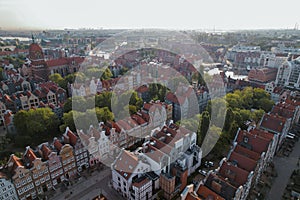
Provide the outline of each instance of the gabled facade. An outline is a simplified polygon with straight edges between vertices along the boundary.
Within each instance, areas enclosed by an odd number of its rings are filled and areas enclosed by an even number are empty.
[[[73,178],[77,175],[77,169],[76,162],[74,154],[74,150],[72,146],[69,144],[61,144],[61,142],[56,138],[54,138],[53,144],[55,148],[59,153],[58,155],[60,156],[64,173],[64,176],[66,179]]]
[[[52,150],[49,148],[47,143],[44,143],[39,146],[40,155],[41,154],[43,159],[47,161],[53,187],[54,187],[60,183],[64,180],[65,180],[64,173],[62,165],[61,159],[57,154],[57,152]]]
[[[144,173],[150,171],[150,165],[144,162],[138,158],[138,155],[136,155],[128,151],[124,150],[123,150],[112,165],[111,167],[112,169],[112,178],[113,188],[122,194],[122,196],[128,199],[132,198],[131,197],[131,193],[132,187],[133,177],[140,176]]]
[[[14,183],[17,193],[18,197],[20,200],[35,199],[37,196],[37,192],[35,188],[35,186],[32,175],[29,169],[25,168],[21,159],[12,154],[7,164],[9,172],[12,174],[12,182]]]
[[[23,156],[23,159],[25,166],[29,168],[32,175],[33,181],[38,195],[43,193],[52,189],[52,184],[50,179],[50,175],[47,163],[42,161],[41,158],[38,158],[30,147],[26,147],[26,150]]]
[[[87,149],[83,144],[77,135],[76,135],[67,127],[65,132],[63,136],[64,143],[66,144],[70,144],[74,149],[74,155],[77,167],[79,172],[80,172],[84,169],[88,168],[89,166],[89,154]]]

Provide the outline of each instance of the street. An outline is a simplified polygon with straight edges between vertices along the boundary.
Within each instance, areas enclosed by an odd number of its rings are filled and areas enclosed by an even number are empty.
[[[267,197],[268,200],[274,200],[281,199],[284,192],[285,188],[294,169],[296,169],[299,156],[300,156],[300,141],[298,141],[295,145],[293,150],[289,157],[274,157],[274,162],[275,168],[278,174],[278,175],[273,183],[271,188]]]
[[[60,192],[60,189],[57,189],[53,197],[49,198],[51,199],[56,200],[71,200],[69,199],[76,200],[90,200],[94,197],[102,193],[110,200],[119,200],[124,199],[119,193],[114,190],[110,184],[111,176],[111,172],[110,168],[105,168],[99,172],[97,171],[93,172],[92,176],[88,176],[88,180],[83,178],[64,192]]]

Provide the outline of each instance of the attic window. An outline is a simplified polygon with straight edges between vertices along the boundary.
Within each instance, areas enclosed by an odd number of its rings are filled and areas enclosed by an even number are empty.
[[[238,164],[238,161],[236,160],[232,160],[232,164],[235,166],[239,165]]]
[[[134,168],[130,165],[129,164],[129,169],[133,169]]]
[[[248,143],[249,139],[247,136],[243,136],[245,137],[243,139],[244,143]]]
[[[124,177],[127,177],[129,175],[126,173],[124,173]]]

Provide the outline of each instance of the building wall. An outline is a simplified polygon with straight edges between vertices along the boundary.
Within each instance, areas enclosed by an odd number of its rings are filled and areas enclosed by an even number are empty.
[[[0,200],[18,200],[18,197],[14,186],[12,182],[5,178],[0,178]]]
[[[51,175],[52,185],[55,186],[60,183],[60,182],[64,180],[64,174],[62,164],[60,157],[55,153],[57,152],[52,152],[49,156],[48,162],[50,177]]]
[[[29,170],[31,171],[35,187],[37,194],[42,194],[47,191],[49,191],[52,187],[52,185],[49,172],[48,167],[46,163],[41,161],[39,158],[38,158],[33,161],[33,167]]]
[[[27,197],[31,197],[33,199],[37,197],[37,194],[33,180],[32,174],[31,174],[30,170],[26,169],[23,168],[25,167],[18,167],[15,171],[15,173],[12,178],[14,184],[17,192],[17,194],[20,200],[23,200],[27,198]]]
[[[77,168],[75,158],[73,152],[73,147],[72,147],[68,144],[67,144],[63,146],[59,154],[61,157],[63,167],[64,171],[64,175],[67,179],[75,177],[77,173]]]
[[[175,194],[174,195],[175,187],[175,178],[174,176],[170,177],[168,177],[163,174],[161,174],[159,183],[160,181],[160,186],[164,193],[163,193],[165,198],[167,199],[171,199]]]
[[[133,200],[146,200],[151,199],[152,195],[152,181],[149,180],[149,181],[140,187],[138,187],[132,186],[132,191],[133,189],[134,196],[132,195],[129,197]]]

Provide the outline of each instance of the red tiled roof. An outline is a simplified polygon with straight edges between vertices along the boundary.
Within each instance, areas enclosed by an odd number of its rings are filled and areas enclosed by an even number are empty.
[[[60,143],[58,139],[54,139],[54,143],[53,143],[55,148],[60,151],[63,145]]]
[[[201,199],[202,198],[209,200],[225,200],[225,199],[213,191],[209,189],[209,188],[204,185],[201,185],[198,190],[197,193]]]
[[[93,137],[98,141],[100,137],[100,133],[97,129],[92,126],[89,128],[89,134]]]
[[[144,85],[142,86],[141,86],[135,90],[139,93],[143,93],[148,91],[148,87]]]
[[[78,137],[69,129],[66,131],[66,136],[68,137],[69,141],[69,143],[73,146],[75,146],[77,142]]]
[[[12,162],[13,163],[12,170],[14,170],[18,167],[23,167],[23,163],[22,163],[21,159],[13,154],[11,154],[9,161],[10,162]]]
[[[25,157],[23,158],[26,158],[30,160],[30,162],[33,162],[37,157],[36,156],[30,147],[28,147],[30,146],[26,147],[26,150],[23,156]]]
[[[238,187],[246,183],[248,178],[249,172],[233,165],[225,161],[222,165],[219,172],[222,177],[227,178],[231,183],[233,185],[236,187]]]
[[[46,144],[42,144],[41,149],[44,159],[48,160],[48,156],[50,155],[51,151],[47,146]]]
[[[269,114],[268,113],[264,115],[262,121],[259,127],[269,131],[281,134],[283,130],[284,126],[286,122],[286,118],[278,116],[279,115]]]
[[[147,122],[140,116],[136,114],[134,114],[130,117],[132,117],[132,119],[136,121],[139,125],[144,124]]]
[[[55,59],[46,61],[47,66],[50,67],[60,66],[64,65],[68,65],[72,64],[73,60],[76,64],[81,64],[84,60],[84,58],[80,57],[65,57],[63,58]]]
[[[256,169],[257,162],[254,160],[244,155],[240,154],[237,152],[233,151],[230,156],[229,161],[233,162],[237,162],[236,163],[238,167],[243,169],[249,172],[254,171],[255,167]]]
[[[125,130],[130,130],[131,129],[130,125],[123,120],[120,120],[116,122],[117,125]]]
[[[119,125],[114,122],[111,122],[112,127],[113,129],[114,127],[119,134],[121,132],[121,128],[118,126]]]
[[[241,146],[242,145],[236,145],[235,149],[233,150],[236,152],[240,154],[248,157],[256,161],[260,159],[260,154],[258,153],[253,151]]]
[[[170,101],[170,102],[178,104],[179,103],[177,98],[173,93],[169,92],[168,92],[166,96],[166,100]]]
[[[162,158],[163,158],[164,154],[164,153],[155,147],[150,144],[149,144],[145,147],[143,148],[145,148],[145,152],[143,152],[147,155],[146,156],[150,157],[150,158],[158,163],[160,163]]]
[[[237,137],[237,143],[247,148],[250,148],[251,150],[260,154],[263,152],[266,152],[268,148],[270,142],[273,137],[270,137],[269,133],[267,133],[261,130],[255,129],[248,132],[244,130],[240,130]],[[245,143],[245,136],[247,139],[247,143]]]
[[[32,43],[31,45],[30,43],[29,49],[29,53],[34,52],[42,52],[42,48],[36,43]]]
[[[187,195],[185,200],[202,200],[204,199],[200,198],[194,194],[190,192],[187,194]]]
[[[296,107],[290,104],[288,104],[284,102],[285,103],[278,103],[278,104],[273,106],[273,108],[271,112],[273,114],[277,114],[283,117],[288,118],[293,118],[295,110],[296,110]]]

